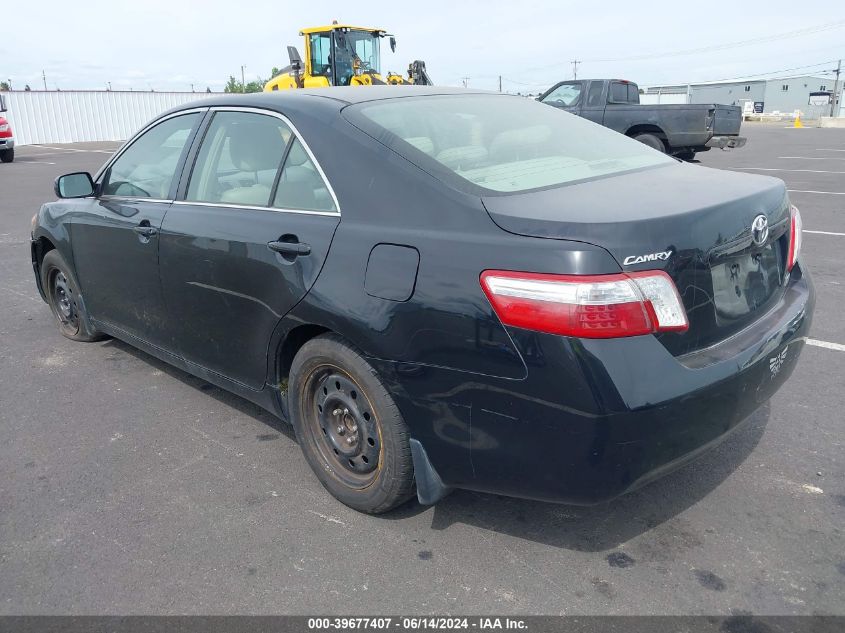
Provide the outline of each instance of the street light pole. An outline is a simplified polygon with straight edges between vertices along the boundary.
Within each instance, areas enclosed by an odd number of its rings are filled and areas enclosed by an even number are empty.
[[[245,70],[245,66],[241,64],[242,80],[242,93],[245,93],[245,76],[244,72]]]
[[[837,106],[841,107],[842,103],[838,103],[839,91],[839,81],[841,69],[841,64],[842,60],[840,58],[835,72],[836,76],[831,104],[830,117],[838,116]]]

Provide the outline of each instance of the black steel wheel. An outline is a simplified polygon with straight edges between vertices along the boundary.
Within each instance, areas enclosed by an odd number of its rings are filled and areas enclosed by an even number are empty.
[[[82,311],[78,285],[72,271],[63,258],[56,250],[51,250],[44,257],[40,269],[42,285],[49,305],[57,321],[58,329],[63,336],[76,341],[93,341],[102,338],[102,334],[90,327],[86,322]]]
[[[309,341],[301,349],[293,361],[289,381],[290,412],[299,443],[308,462],[326,489],[342,502],[358,510],[369,513],[385,512],[406,501],[414,493],[413,472],[408,430],[393,400],[369,363],[348,344],[336,335],[323,335]]]
[[[78,309],[74,291],[65,273],[58,269],[52,269],[48,278],[48,289],[50,302],[62,333],[68,336],[73,336],[78,334],[80,327]]]
[[[375,479],[379,465],[381,446],[380,433],[372,405],[359,385],[342,369],[329,365],[317,366],[307,377],[304,394],[308,401],[306,405],[312,412],[306,417],[307,430],[313,437],[315,445],[324,460],[333,462],[335,473],[345,484],[353,488],[362,489],[372,484]]]

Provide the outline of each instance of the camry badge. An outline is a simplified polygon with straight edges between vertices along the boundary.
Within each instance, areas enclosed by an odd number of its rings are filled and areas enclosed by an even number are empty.
[[[755,217],[751,225],[752,238],[754,243],[759,246],[765,243],[769,234],[769,228],[767,216],[761,214]]]
[[[660,252],[641,255],[633,255],[625,257],[623,261],[623,265],[628,266],[645,262],[662,261],[668,260],[672,253],[672,249],[664,252]]]

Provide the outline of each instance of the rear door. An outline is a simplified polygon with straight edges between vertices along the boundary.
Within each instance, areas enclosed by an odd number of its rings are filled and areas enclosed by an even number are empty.
[[[175,325],[180,350],[185,359],[257,390],[263,386],[266,374],[268,344],[277,322],[307,293],[321,269],[340,218],[337,199],[313,155],[287,119],[278,113],[246,108],[215,108],[185,170],[179,198],[163,222],[160,249],[162,286],[171,319]]]
[[[172,331],[168,322],[159,282],[158,263],[159,230],[176,190],[179,172],[194,134],[199,126],[204,110],[196,110],[171,116],[150,126],[117,155],[98,178],[100,195],[72,202],[76,208],[70,227],[74,262],[87,307],[92,317],[117,327],[135,337],[169,351],[173,351]]]

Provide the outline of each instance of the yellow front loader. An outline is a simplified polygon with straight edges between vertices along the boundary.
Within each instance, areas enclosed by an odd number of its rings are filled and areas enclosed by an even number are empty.
[[[287,46],[290,64],[264,85],[265,92],[287,89],[358,85],[398,85],[403,84],[432,85],[423,61],[417,60],[409,64],[407,76],[391,73],[381,75],[380,56],[380,40],[388,36],[391,50],[395,52],[396,38],[382,29],[353,26],[335,23],[328,26],[307,28],[300,31],[305,43],[305,60],[301,58],[296,47]]]

